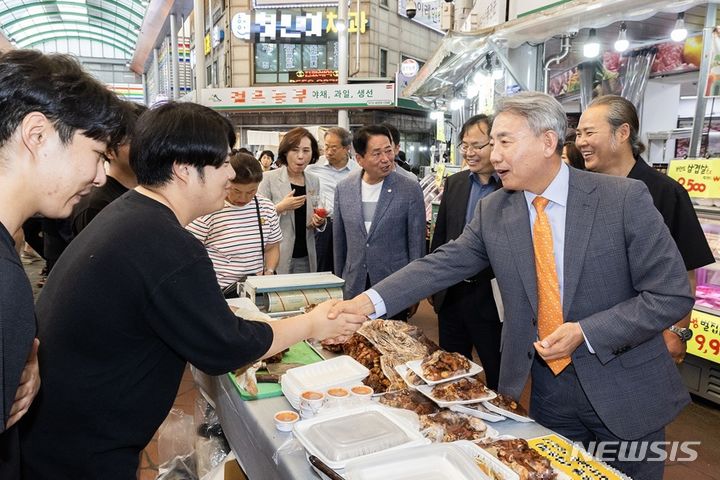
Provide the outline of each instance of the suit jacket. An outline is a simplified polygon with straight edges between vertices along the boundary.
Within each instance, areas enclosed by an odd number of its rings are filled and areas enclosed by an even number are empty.
[[[644,184],[638,181],[570,169],[565,233],[563,314],[566,321],[578,321],[596,354],[591,354],[584,341],[571,356],[579,381],[601,420],[617,437],[634,440],[668,424],[689,401],[689,395],[664,344],[662,331],[687,314],[694,304],[683,261]],[[399,310],[436,290],[453,284],[491,265],[498,281],[505,308],[505,318],[501,341],[502,357],[499,386],[501,392],[518,398],[528,380],[535,353],[533,343],[537,337],[537,291],[533,248],[527,204],[522,191],[499,190],[481,201],[474,218],[460,237],[373,287],[384,299],[388,310]]]
[[[414,260],[423,257],[425,250],[426,217],[422,191],[417,181],[411,180],[393,171],[385,178],[369,233],[365,228],[362,207],[361,180],[364,170],[360,169],[352,172],[337,185],[333,217],[333,238],[335,271],[345,280],[344,298],[351,298],[365,290],[367,276],[373,285]],[[399,309],[388,313],[395,314],[403,309]]]
[[[293,209],[279,214],[280,226],[283,236],[280,246],[280,257],[276,273],[283,274],[289,273],[296,233],[298,230],[305,233],[311,272],[315,272],[317,268],[317,262],[315,246],[315,230],[306,226],[312,221],[313,209],[306,199],[306,225],[295,226],[295,215]],[[264,172],[262,181],[258,190],[259,194],[271,200],[275,205],[291,192],[291,188],[286,166],[284,166],[275,170]],[[313,192],[319,194],[319,178],[310,172],[304,171],[306,192],[308,196]]]
[[[459,237],[465,228],[466,211],[471,189],[471,179],[468,171],[461,171],[450,176],[446,180],[431,242],[430,251],[434,251],[446,243]],[[477,284],[481,294],[490,296],[487,307],[495,312],[493,318],[498,317],[490,282],[494,275],[491,268],[487,268],[470,279]],[[446,288],[433,295],[434,308],[437,313],[441,311],[447,292]]]

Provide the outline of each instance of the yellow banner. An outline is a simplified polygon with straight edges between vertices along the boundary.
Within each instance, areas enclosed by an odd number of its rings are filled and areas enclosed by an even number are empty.
[[[693,330],[693,336],[687,345],[687,353],[703,358],[716,363],[720,363],[720,317],[701,312],[697,310],[692,311],[690,328]]]
[[[436,120],[436,141],[440,142],[444,142],[446,141],[445,132],[445,120],[444,116],[440,117]]]
[[[703,198],[720,198],[720,159],[716,158],[714,159],[702,159],[672,160],[668,168],[667,175],[676,180],[687,190],[690,197]]]
[[[211,53],[212,49],[212,42],[210,34],[206,34],[204,38],[204,54],[207,55]]]

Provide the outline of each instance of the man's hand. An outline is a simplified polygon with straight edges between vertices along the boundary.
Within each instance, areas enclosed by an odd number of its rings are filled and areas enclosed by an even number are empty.
[[[329,316],[330,309],[341,302],[338,300],[329,300],[320,304],[307,314],[310,318],[312,322],[311,327],[312,328],[311,337],[317,340],[332,339],[334,343],[343,343],[338,340],[351,336],[367,319],[367,316],[344,311],[332,317]]]
[[[13,404],[10,411],[10,415],[6,425],[6,429],[18,422],[27,412],[40,387],[39,363],[37,354],[40,341],[35,337],[31,351],[21,375],[20,382]]]
[[[534,342],[534,345],[539,355],[546,361],[554,360],[570,356],[584,340],[584,335],[578,322],[568,322],[561,325],[551,334],[541,341]]]
[[[681,340],[679,336],[672,332],[668,330],[663,330],[663,337],[667,348],[671,356],[676,364],[680,364],[684,359],[686,354],[687,344]]]
[[[342,313],[350,313],[365,316],[369,315],[375,312],[374,306],[368,295],[363,293],[350,300],[342,301],[335,304],[329,311],[328,317],[332,319],[337,318]]]
[[[419,303],[416,303],[408,308],[408,312],[407,319],[409,319],[413,317],[416,313],[418,309],[419,305]]]

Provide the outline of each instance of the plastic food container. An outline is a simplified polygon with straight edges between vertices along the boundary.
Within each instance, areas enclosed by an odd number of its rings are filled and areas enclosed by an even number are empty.
[[[316,456],[331,468],[338,469],[343,468],[348,460],[367,456],[393,449],[430,443],[417,429],[413,429],[410,423],[395,415],[388,409],[373,403],[367,405],[359,408],[348,409],[337,413],[323,415],[296,423],[293,430],[296,438],[306,449],[311,454]]]
[[[288,370],[281,380],[281,387],[283,393],[294,408],[300,409],[300,395],[304,390],[323,391],[333,387],[350,387],[359,383],[369,375],[369,370],[350,356],[345,355],[312,364]]]
[[[276,427],[279,431],[288,432],[292,431],[294,425],[300,418],[296,412],[287,410],[285,411],[279,411],[274,415],[274,419]]]
[[[383,479],[406,480],[482,480],[488,479],[475,464],[471,456],[458,447],[452,444],[433,444],[414,447],[392,452],[385,452],[368,458],[353,460],[348,462],[343,476],[348,480],[379,480]]]
[[[409,369],[416,373],[426,384],[431,386],[459,379],[461,378],[475,375],[483,371],[483,368],[479,365],[472,361],[469,361],[470,365],[469,371],[464,373],[460,373],[444,379],[438,380],[430,380],[425,377],[422,371],[422,364],[423,360],[417,360],[413,361],[410,361],[405,364]]]
[[[357,385],[350,388],[350,393],[353,397],[364,400],[370,400],[375,391],[371,387],[364,385]]]

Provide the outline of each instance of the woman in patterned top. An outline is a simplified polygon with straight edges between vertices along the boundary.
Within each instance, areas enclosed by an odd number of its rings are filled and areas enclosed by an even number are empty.
[[[279,248],[282,237],[277,213],[274,204],[268,199],[257,194],[258,187],[263,177],[262,167],[252,155],[244,153],[237,153],[229,159],[236,175],[228,191],[224,208],[216,212],[198,218],[187,226],[188,230],[194,234],[206,247],[213,264],[220,287],[228,290],[227,297],[235,292],[234,285],[249,275],[274,274],[279,260]]]

